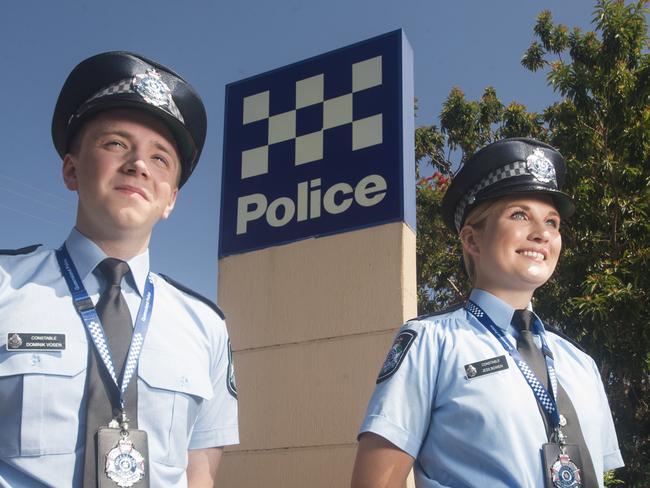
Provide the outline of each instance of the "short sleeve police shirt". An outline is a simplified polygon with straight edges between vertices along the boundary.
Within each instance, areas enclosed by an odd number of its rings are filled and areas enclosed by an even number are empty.
[[[51,486],[62,487],[81,486],[83,463],[85,422],[84,393],[88,355],[88,344],[85,328],[74,307],[66,284],[61,274],[53,250],[39,250],[24,255],[0,257],[0,455],[0,486],[18,487]],[[138,370],[138,427],[148,432],[151,486],[186,487],[187,450],[238,444],[237,404],[228,337],[224,320],[207,304],[173,286],[154,274],[155,297],[149,330],[141,354]],[[94,244],[74,229],[65,243],[93,302],[98,301],[101,278],[92,270],[106,255]],[[148,252],[129,260],[130,270],[122,287],[131,315],[136,316],[149,268]],[[9,336],[15,333],[33,333],[65,336],[65,349],[50,351],[12,350],[7,347]]]
[[[547,440],[544,424],[533,393],[516,365],[493,335],[461,306],[451,311],[411,321],[401,329],[382,369],[360,432],[372,432],[383,437],[415,459],[414,469],[417,486],[427,488],[488,486],[494,488],[521,486],[544,487],[540,448]],[[546,332],[545,337],[554,356],[558,378],[575,406],[601,487],[603,471],[623,466],[610,411],[598,370],[591,358],[555,334]],[[482,290],[474,290],[469,298],[481,307],[515,344],[517,334],[510,324],[514,309],[494,296]],[[469,379],[466,366],[482,362],[491,365]]]

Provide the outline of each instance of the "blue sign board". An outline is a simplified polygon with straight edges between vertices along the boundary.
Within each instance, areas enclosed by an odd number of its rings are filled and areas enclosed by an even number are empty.
[[[402,31],[398,30],[366,41],[230,84],[226,88],[226,98],[221,220],[219,251],[220,257],[304,239],[402,220],[415,229],[414,130],[412,64],[412,51]]]

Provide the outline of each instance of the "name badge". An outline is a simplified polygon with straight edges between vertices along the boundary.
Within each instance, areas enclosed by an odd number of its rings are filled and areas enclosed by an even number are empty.
[[[500,356],[488,359],[465,365],[464,367],[467,379],[472,379],[489,374],[504,370],[509,368],[505,355]]]
[[[66,346],[65,341],[65,334],[28,333],[10,333],[7,334],[6,350],[11,351],[48,351],[65,350]]]

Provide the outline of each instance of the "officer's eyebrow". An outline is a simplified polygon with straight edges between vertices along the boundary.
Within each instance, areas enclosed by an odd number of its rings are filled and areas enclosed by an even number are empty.
[[[114,135],[122,137],[131,140],[133,136],[127,131],[122,130],[117,128],[113,129],[112,128],[108,128],[101,131],[98,135],[101,137]],[[155,148],[164,152],[171,156],[175,156],[176,152],[175,147],[167,143],[167,144],[155,139],[149,142]]]
[[[528,205],[519,203],[515,201],[508,204],[506,206],[504,210],[507,210],[515,207],[520,208],[526,211],[531,211],[531,207]],[[547,212],[547,216],[561,217],[558,211],[553,208]]]

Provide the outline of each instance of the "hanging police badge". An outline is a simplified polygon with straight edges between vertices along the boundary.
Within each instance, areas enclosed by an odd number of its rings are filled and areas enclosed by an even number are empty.
[[[551,477],[554,488],[582,488],[583,485],[580,470],[567,454],[559,454],[558,458],[551,468]]]
[[[377,380],[377,384],[378,384],[387,379],[395,373],[401,364],[409,348],[417,336],[417,332],[407,329],[399,333],[395,339],[388,353]]]
[[[143,477],[145,472],[144,467],[144,458],[140,452],[134,448],[133,444],[127,436],[117,442],[119,443],[106,455],[106,464],[105,468],[107,476],[116,483],[119,487],[131,487]]]
[[[147,436],[143,430],[132,429],[127,432],[119,428],[104,428],[98,430],[98,452],[106,453],[104,457],[105,461],[100,472],[98,488],[104,488],[118,486],[122,488],[128,488],[134,486],[145,488],[149,486]]]

